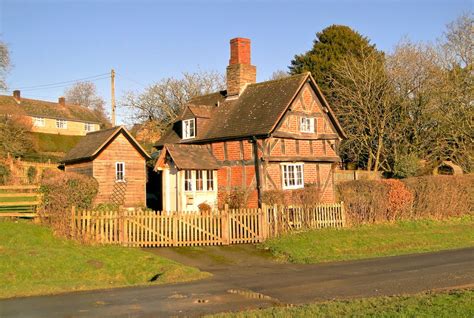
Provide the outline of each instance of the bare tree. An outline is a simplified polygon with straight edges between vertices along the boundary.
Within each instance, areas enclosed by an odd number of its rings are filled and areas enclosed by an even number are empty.
[[[128,92],[124,97],[121,104],[132,111],[131,118],[134,123],[143,123],[149,121],[154,122],[158,127],[160,131],[165,131],[181,112],[185,104],[193,97],[218,91],[224,88],[225,84],[224,78],[221,74],[214,71],[201,71],[193,73],[183,73],[182,79],[170,78],[163,79],[159,82],[149,86],[145,91],[140,93],[134,92]]]
[[[0,90],[5,90],[7,87],[5,79],[7,73],[10,67],[10,58],[9,51],[7,46],[4,42],[0,41]]]
[[[431,135],[436,124],[431,115],[438,102],[436,95],[437,87],[443,75],[443,71],[437,64],[437,57],[435,49],[429,45],[414,43],[408,40],[403,40],[396,47],[393,53],[387,57],[387,72],[394,89],[393,102],[398,105],[398,110],[392,121],[387,140],[387,146],[390,150],[390,164],[392,168],[401,160],[408,157],[426,158],[426,141],[432,139]]]
[[[65,90],[65,96],[68,103],[79,105],[86,107],[94,111],[98,115],[102,122],[107,123],[108,121],[105,110],[105,102],[103,98],[98,94],[97,89],[94,83],[85,81],[87,82],[78,82],[68,89]]]
[[[461,15],[454,21],[448,24],[445,32],[440,44],[443,54],[442,54],[444,65],[451,69],[455,64],[456,65],[462,68],[471,67],[472,70],[474,54],[474,20],[471,13],[465,13]]]
[[[25,116],[19,115],[11,115],[12,113],[8,114],[0,114],[0,157],[5,157],[9,154],[15,156],[21,156],[33,149],[33,145],[30,134],[27,132],[31,130],[31,120]]]
[[[342,146],[345,153],[354,160],[365,163],[367,171],[376,171],[380,169],[385,149],[384,144],[390,124],[395,113],[396,109],[392,101],[392,85],[385,69],[384,57],[380,53],[362,49],[357,55],[345,57],[335,64],[335,73],[337,78],[333,78],[335,85],[334,90],[338,97],[337,106],[342,124],[348,134],[348,138]]]
[[[438,124],[436,128],[437,136],[431,146],[430,155],[433,160],[440,160],[450,159],[458,164],[467,172],[473,171],[474,163],[474,68],[473,62],[474,48],[474,20],[471,14],[463,14],[447,26],[446,32],[438,45],[439,64],[444,69],[443,78],[437,87],[438,105],[433,115]]]
[[[285,78],[291,75],[286,71],[282,70],[277,70],[273,72],[269,79],[270,80],[276,80]]]

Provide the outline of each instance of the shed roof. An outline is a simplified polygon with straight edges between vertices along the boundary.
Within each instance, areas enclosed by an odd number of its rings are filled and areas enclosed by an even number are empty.
[[[92,160],[99,155],[99,153],[121,133],[123,134],[145,159],[151,159],[148,154],[123,126],[119,126],[111,128],[88,133],[85,137],[83,137],[75,147],[68,152],[61,162],[66,164],[75,162]]]

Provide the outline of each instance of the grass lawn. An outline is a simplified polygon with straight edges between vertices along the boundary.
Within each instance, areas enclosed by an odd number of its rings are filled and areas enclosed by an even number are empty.
[[[436,251],[474,246],[474,216],[467,216],[462,218],[442,221],[425,220],[400,222],[392,224],[370,225],[344,229],[333,229],[311,230],[286,235],[279,238],[269,240],[263,243],[262,247],[271,251],[273,255],[282,260],[294,263],[315,263],[333,261],[358,259],[414,253]]]
[[[201,272],[195,268],[185,266],[172,261],[135,248],[127,248],[116,246],[87,246],[81,245],[77,242],[54,237],[49,228],[24,221],[20,222],[0,221],[0,298],[57,293],[61,292],[141,285],[169,283],[194,280],[209,277],[208,273]],[[149,282],[155,275],[160,276],[153,282]]]
[[[431,294],[420,294],[412,296],[378,297],[354,300],[340,301],[330,301],[319,303],[286,308],[282,307],[276,307],[267,309],[248,311],[236,313],[228,313],[211,316],[216,318],[245,317],[251,318],[264,317],[435,317],[440,318],[444,317],[448,318],[455,317],[459,318],[463,317],[467,318],[474,317],[474,290],[460,290],[455,291]]]

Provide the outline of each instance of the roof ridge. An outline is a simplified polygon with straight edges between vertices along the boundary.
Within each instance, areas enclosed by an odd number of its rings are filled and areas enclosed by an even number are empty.
[[[272,80],[262,81],[264,82],[252,83],[248,85],[251,86],[256,86],[262,84],[266,84],[271,83],[288,80],[297,78],[298,77],[305,77],[309,75],[310,73],[309,71],[303,73],[291,75],[281,78]]]

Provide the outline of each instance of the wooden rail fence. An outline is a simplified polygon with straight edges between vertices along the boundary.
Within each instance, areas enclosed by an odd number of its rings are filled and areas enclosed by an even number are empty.
[[[19,186],[0,186],[0,217],[35,217],[37,207],[41,202],[41,197],[38,192],[39,186]]]
[[[333,227],[337,228],[345,226],[343,203],[339,204],[322,205],[314,207],[264,207],[260,209],[227,209],[204,214],[184,212],[162,212],[145,210],[95,211],[77,211],[73,207],[72,212],[72,235],[103,244],[118,244],[126,246],[151,247],[217,245],[223,245],[243,243],[255,243],[291,230],[297,230],[307,228]]]

